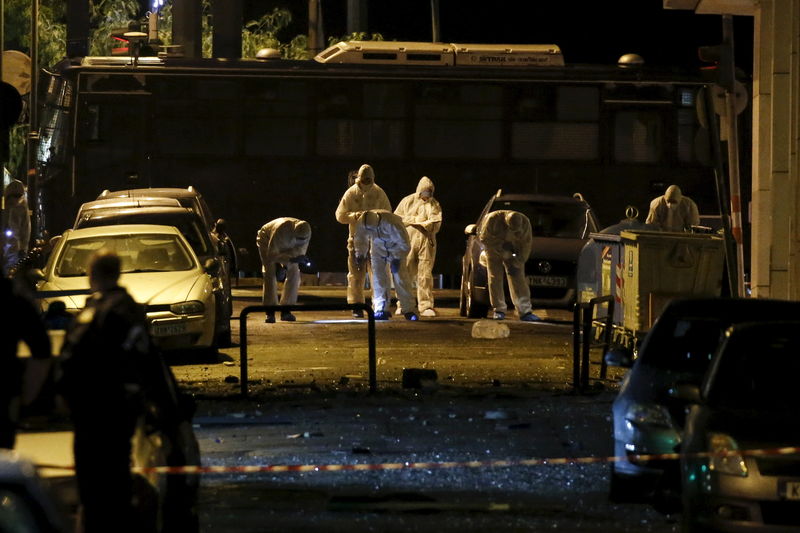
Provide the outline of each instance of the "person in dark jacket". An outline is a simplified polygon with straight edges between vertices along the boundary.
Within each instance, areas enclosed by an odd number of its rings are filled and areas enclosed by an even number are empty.
[[[144,309],[117,283],[120,273],[120,259],[113,251],[101,250],[92,257],[89,267],[90,286],[93,292],[67,332],[61,358],[60,390],[68,405],[74,428],[74,458],[85,533],[141,530],[132,508],[131,441],[138,418],[144,414],[144,391],[146,387],[148,354],[152,354]]]
[[[46,359],[51,357],[51,347],[48,335],[35,304],[16,288],[14,282],[7,278],[0,278],[0,304],[7,314],[2,321],[2,331],[0,331],[0,448],[12,449],[15,443],[16,427],[19,412],[23,373],[23,362],[16,356],[20,339],[26,343],[33,358]]]

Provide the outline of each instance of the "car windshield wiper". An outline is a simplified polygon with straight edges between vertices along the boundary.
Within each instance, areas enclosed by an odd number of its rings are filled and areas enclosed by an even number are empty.
[[[151,268],[136,268],[138,269],[128,270],[123,271],[120,273],[140,273],[159,272],[163,272],[166,270]]]

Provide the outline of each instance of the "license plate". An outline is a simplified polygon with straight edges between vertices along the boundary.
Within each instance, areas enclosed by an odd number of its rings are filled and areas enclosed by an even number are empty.
[[[153,335],[159,337],[167,336],[178,335],[186,333],[187,329],[187,324],[183,322],[179,323],[161,324],[155,324],[153,327]]]
[[[788,480],[779,482],[779,496],[787,500],[791,500],[800,501],[800,480]]]
[[[533,275],[527,277],[529,285],[541,287],[558,287],[560,288],[567,287],[567,278],[562,276],[547,276]]]

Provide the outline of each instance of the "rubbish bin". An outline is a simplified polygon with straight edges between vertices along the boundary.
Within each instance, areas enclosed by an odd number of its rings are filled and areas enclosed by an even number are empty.
[[[621,279],[623,308],[623,327],[634,332],[648,331],[668,300],[678,297],[699,296],[710,297],[719,296],[721,292],[724,254],[724,240],[716,235],[645,231],[622,231],[620,235],[623,249],[623,270]]]

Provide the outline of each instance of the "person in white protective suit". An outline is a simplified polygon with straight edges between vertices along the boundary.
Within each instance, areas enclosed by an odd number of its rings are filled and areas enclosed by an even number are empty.
[[[690,232],[692,226],[700,225],[699,211],[694,201],[683,195],[681,189],[676,185],[670,185],[664,195],[657,197],[651,201],[649,213],[646,220],[646,224],[653,224],[663,231],[678,232]]]
[[[504,320],[507,310],[504,290],[503,275],[507,275],[511,297],[521,321],[537,321],[541,319],[531,312],[530,289],[525,276],[525,264],[530,255],[532,247],[532,230],[529,218],[520,212],[509,210],[498,210],[488,214],[481,225],[478,235],[479,241],[483,244],[486,260],[490,301],[494,311],[493,318],[497,320]]]
[[[385,192],[375,183],[374,172],[370,165],[364,164],[358,170],[355,183],[347,189],[340,201],[335,214],[337,222],[349,225],[349,235],[347,243],[348,257],[347,296],[347,302],[351,304],[358,303],[364,303],[364,287],[366,272],[366,260],[360,264],[356,262],[353,241],[356,224],[363,213],[368,210],[379,209],[391,211],[391,205]],[[363,311],[353,311],[353,317],[363,318]]]
[[[440,229],[442,221],[442,210],[440,204],[434,197],[434,184],[427,176],[423,176],[420,180],[414,193],[403,198],[395,210],[395,214],[402,217],[409,235],[411,248],[407,257],[406,265],[411,279],[416,280],[418,305],[422,316],[429,317],[436,316],[433,294],[433,269],[436,252],[436,235]],[[402,308],[398,306],[398,313],[402,313]]]
[[[297,303],[299,285],[301,280],[299,262],[308,262],[306,255],[311,235],[311,229],[308,222],[290,217],[281,217],[266,223],[257,233],[257,244],[262,264],[263,280],[263,292],[262,301],[263,305],[278,305],[276,270],[276,264],[282,264],[286,269],[286,277],[280,300],[280,305],[291,305]],[[295,317],[291,312],[285,311],[281,313],[281,321],[296,321]],[[275,313],[267,313],[266,323],[275,323]]]
[[[4,274],[8,274],[27,253],[28,249],[31,231],[31,225],[25,185],[20,181],[11,178],[9,183],[4,186],[4,208],[2,217]]]
[[[390,301],[390,282],[387,270],[387,265],[391,272],[398,298],[398,304],[407,320],[418,320],[418,314],[411,288],[411,283],[406,266],[406,257],[410,249],[409,237],[401,217],[387,210],[373,210],[365,212],[360,218],[356,226],[353,240],[356,262],[365,263],[369,251],[371,264],[373,292],[372,303],[375,320],[387,320],[391,317],[388,308]]]

